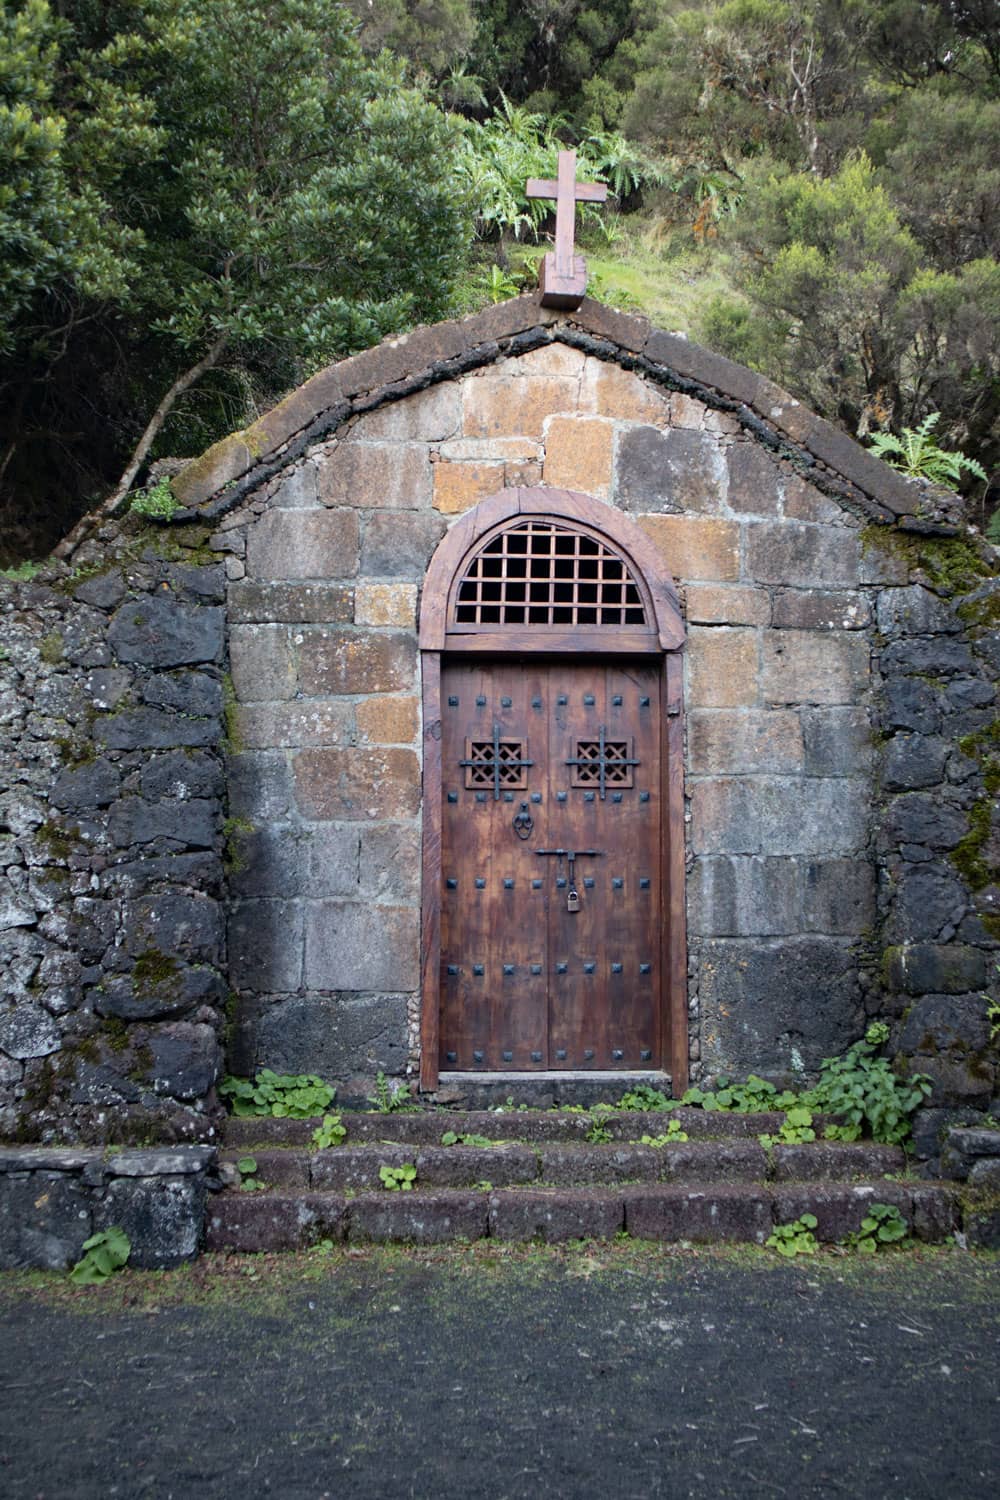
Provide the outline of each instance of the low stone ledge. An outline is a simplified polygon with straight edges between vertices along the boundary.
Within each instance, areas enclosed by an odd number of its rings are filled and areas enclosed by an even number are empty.
[[[346,1236],[346,1206],[344,1198],[329,1194],[301,1194],[263,1193],[259,1194],[222,1194],[215,1199],[206,1223],[205,1248],[209,1251],[228,1251],[240,1253],[259,1253],[306,1248],[322,1238],[340,1242]]]
[[[874,1145],[867,1143],[826,1142],[818,1141],[800,1145],[777,1145],[774,1149],[774,1177],[779,1182],[816,1180],[841,1181],[900,1172],[905,1169],[905,1154],[900,1147]]]
[[[348,1236],[351,1241],[406,1242],[417,1244],[445,1243],[460,1237],[473,1240],[485,1237],[487,1221],[487,1196],[481,1192],[459,1193],[443,1190],[438,1192],[388,1193],[361,1195],[349,1201],[348,1209]]]
[[[485,1147],[455,1145],[450,1147],[433,1146],[419,1150],[415,1160],[418,1182],[436,1186],[467,1187],[488,1180],[495,1188],[534,1182],[538,1175],[538,1159],[535,1151],[520,1145],[501,1145]]]
[[[650,1189],[638,1188],[625,1192],[625,1228],[632,1237],[673,1242],[711,1243],[729,1241],[764,1243],[773,1226],[771,1194],[767,1188],[726,1186],[705,1190],[677,1186]]]
[[[84,1241],[95,1231],[116,1225],[125,1231],[131,1242],[130,1264],[140,1268],[169,1268],[195,1257],[201,1240],[209,1181],[218,1157],[214,1147],[184,1146],[175,1148],[130,1149],[115,1153],[54,1147],[0,1148],[0,1269],[27,1268],[66,1270],[80,1257]]]
[[[559,1191],[519,1191],[508,1194],[493,1194],[489,1200],[489,1235],[497,1239],[522,1242],[538,1239],[550,1243],[589,1238],[610,1239],[623,1227],[624,1215],[621,1194],[581,1189],[577,1191],[563,1189]]]

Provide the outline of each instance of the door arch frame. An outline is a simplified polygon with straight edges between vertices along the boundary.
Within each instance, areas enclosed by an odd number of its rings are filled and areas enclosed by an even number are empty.
[[[478,652],[496,655],[625,655],[660,659],[663,686],[661,736],[663,901],[661,919],[663,1053],[659,1065],[670,1073],[675,1097],[688,1085],[688,1031],[683,778],[683,676],[681,652],[687,634],[672,576],[649,538],[630,517],[584,493],[552,488],[510,488],[489,496],[452,526],[433,553],[424,581],[419,620],[423,713],[420,1088],[430,1092],[438,1087],[439,1064],[442,841],[441,670],[444,654]],[[455,629],[452,617],[454,597],[467,562],[491,537],[521,519],[549,521],[594,534],[621,555],[642,590],[648,621],[643,630],[617,626],[580,627],[568,632],[540,626]]]

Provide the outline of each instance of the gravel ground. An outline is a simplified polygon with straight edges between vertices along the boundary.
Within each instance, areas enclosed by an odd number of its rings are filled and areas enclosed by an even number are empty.
[[[64,1278],[0,1275],[0,1495],[4,1500],[277,1497],[302,1500],[582,1497],[795,1497],[996,1500],[1000,1427],[1000,1262],[951,1251],[889,1255],[875,1263],[824,1255],[790,1265],[753,1252],[698,1254],[622,1245],[554,1250],[342,1251],[301,1257],[207,1258],[177,1274],[126,1273],[102,1288],[69,1290]]]

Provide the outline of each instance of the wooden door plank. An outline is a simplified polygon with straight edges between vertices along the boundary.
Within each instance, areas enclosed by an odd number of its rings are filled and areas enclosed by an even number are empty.
[[[441,736],[441,658],[436,652],[422,655],[423,729],[422,807],[423,815],[421,932],[421,1060],[420,1087],[427,1092],[437,1089],[441,990],[440,984],[441,864]]]
[[[683,778],[683,661],[679,651],[666,655],[664,668],[666,753],[663,758],[665,811],[664,820],[664,841],[666,897],[663,927],[664,968],[666,983],[664,1066],[671,1072],[673,1095],[678,1098],[686,1091],[689,1081],[689,1063],[685,892],[686,872]]]

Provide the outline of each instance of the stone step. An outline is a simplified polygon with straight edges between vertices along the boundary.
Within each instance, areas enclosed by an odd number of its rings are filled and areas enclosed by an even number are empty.
[[[578,1113],[561,1110],[448,1111],[426,1110],[390,1113],[342,1111],[347,1143],[390,1141],[414,1146],[439,1144],[445,1131],[483,1136],[492,1140],[531,1142],[584,1141],[597,1120],[614,1141],[638,1141],[643,1134],[658,1136],[665,1133],[671,1120],[677,1120],[683,1132],[694,1138],[726,1138],[753,1139],[763,1133],[776,1134],[784,1122],[785,1114],[775,1112],[744,1114],[679,1107],[670,1111],[637,1111]],[[228,1146],[309,1145],[319,1119],[297,1120],[266,1117],[228,1118],[223,1135]],[[827,1117],[815,1116],[814,1127],[819,1135]]]
[[[763,1244],[775,1226],[792,1222],[808,1211],[818,1218],[817,1237],[824,1243],[837,1243],[858,1229],[872,1202],[896,1205],[917,1240],[940,1243],[960,1226],[958,1191],[946,1184],[881,1181],[857,1183],[799,1182],[695,1184],[691,1183],[643,1183],[614,1188],[520,1186],[479,1192],[445,1187],[399,1192],[343,1193],[308,1191],[221,1192],[209,1206],[206,1249],[247,1253],[305,1249],[321,1241],[431,1244],[491,1238],[506,1241],[609,1239],[623,1232],[639,1239],[692,1244],[735,1242]]]
[[[589,1186],[630,1182],[754,1182],[849,1181],[903,1171],[906,1157],[900,1148],[861,1143],[817,1142],[806,1145],[778,1145],[767,1151],[755,1140],[706,1139],[662,1145],[569,1142],[507,1143],[484,1147],[403,1144],[399,1142],[371,1142],[311,1152],[294,1146],[254,1148],[255,1178],[267,1188],[341,1192],[381,1189],[380,1168],[414,1164],[420,1187],[468,1188],[486,1182],[496,1189],[538,1183],[555,1186]],[[222,1154],[222,1176],[235,1186],[240,1152],[227,1148]]]

